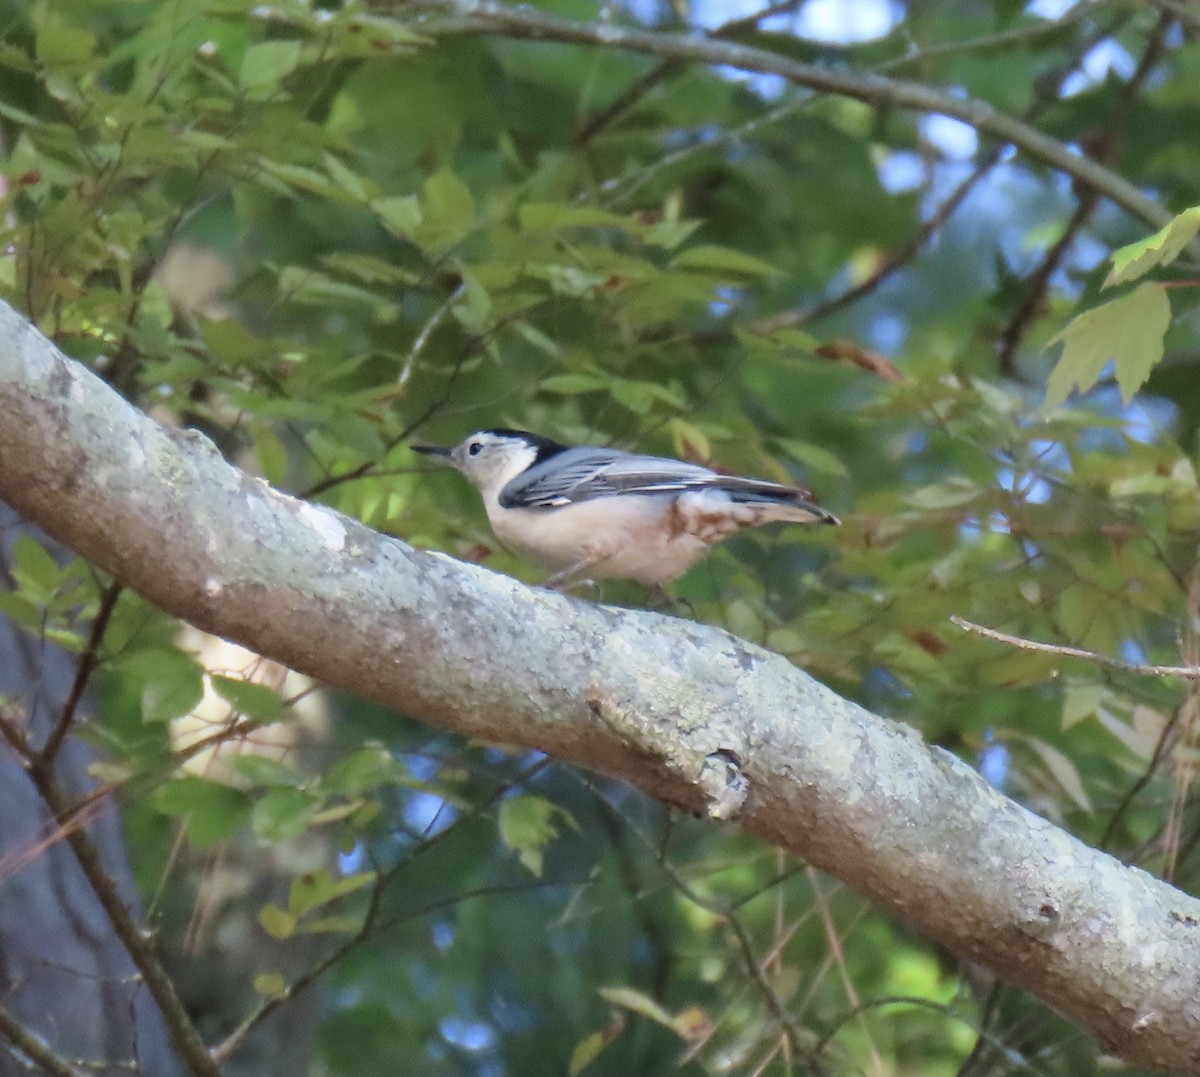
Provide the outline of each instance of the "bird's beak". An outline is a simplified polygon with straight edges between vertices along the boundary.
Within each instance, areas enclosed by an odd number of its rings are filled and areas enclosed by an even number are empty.
[[[452,452],[452,448],[432,445],[410,445],[413,451],[426,455],[433,456],[445,460],[449,460]]]

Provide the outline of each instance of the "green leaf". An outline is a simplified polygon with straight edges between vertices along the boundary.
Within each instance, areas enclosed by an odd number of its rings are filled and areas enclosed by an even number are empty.
[[[372,884],[376,878],[376,872],[360,872],[337,878],[327,868],[305,873],[294,880],[289,891],[288,910],[298,918],[309,911]]]
[[[530,231],[579,227],[623,226],[628,222],[621,215],[592,206],[577,206],[554,203],[525,203],[518,209],[518,220],[521,228]]]
[[[513,323],[512,328],[536,349],[551,358],[559,358],[562,349],[554,340],[525,320],[519,320]]]
[[[275,998],[283,996],[286,990],[286,982],[280,973],[263,973],[254,977],[253,986],[256,993],[267,998]]]
[[[146,676],[141,693],[141,705],[143,721],[149,723],[167,722],[190,713],[200,704],[204,694],[204,670],[192,656],[176,650],[155,651],[160,660]]]
[[[577,1043],[571,1054],[568,1069],[569,1077],[575,1077],[587,1067],[599,1054],[610,1040],[602,1031],[593,1031]]]
[[[676,454],[682,458],[694,460],[707,460],[711,457],[712,449],[708,433],[688,421],[678,417],[673,417],[668,425],[672,435],[672,441]]]
[[[544,847],[559,833],[553,821],[556,815],[566,815],[562,810],[543,798],[531,795],[522,795],[509,798],[502,802],[498,816],[498,826],[501,839],[508,848],[516,851],[522,864],[535,876],[540,877],[542,872]]]
[[[656,403],[665,403],[680,410],[686,409],[687,405],[686,400],[677,392],[655,382],[618,379],[611,382],[608,387],[613,399],[638,415],[647,415]]]
[[[1107,686],[1100,684],[1085,684],[1072,684],[1064,691],[1061,727],[1064,732],[1069,730],[1079,722],[1095,714],[1100,706],[1111,699],[1112,693]]]
[[[789,438],[776,438],[775,440],[787,453],[804,466],[814,470],[847,478],[850,474],[844,464],[831,453],[819,446],[807,441]]]
[[[404,781],[408,776],[404,767],[383,746],[369,746],[355,751],[331,768],[320,780],[321,788],[330,793],[350,797],[356,797],[385,782]]]
[[[367,203],[372,192],[368,190],[367,182],[362,176],[351,169],[335,155],[327,152],[324,156],[325,168],[331,179],[356,202]]]
[[[254,439],[254,453],[263,476],[272,485],[281,486],[286,480],[289,461],[286,448],[274,429],[268,426],[262,426]]]
[[[15,563],[13,573],[16,580],[25,588],[31,589],[47,596],[57,588],[63,575],[63,569],[41,543],[27,534],[21,534],[13,544],[13,555]]]
[[[1153,720],[1160,717],[1148,708],[1136,708],[1134,712],[1134,721],[1131,725],[1123,721],[1104,706],[1099,706],[1095,712],[1095,717],[1101,726],[1139,760],[1148,761],[1154,757],[1160,745],[1164,722]]]
[[[978,484],[965,477],[954,476],[944,482],[921,487],[906,496],[905,500],[914,507],[930,510],[944,509],[964,505],[976,500],[982,492]]]
[[[198,847],[205,848],[230,837],[248,820],[249,804],[245,794],[229,786],[186,774],[158,786],[150,796],[150,806],[162,814],[186,819],[189,839]]]
[[[1154,365],[1162,359],[1165,334],[1170,324],[1171,312],[1166,290],[1160,285],[1147,282],[1123,296],[1079,315],[1049,341],[1048,346],[1063,342],[1063,352],[1048,380],[1045,396],[1050,407],[1061,405],[1075,386],[1084,391],[1092,387],[1109,361],[1114,361],[1117,380],[1126,401],[1144,383]]]
[[[394,234],[407,239],[411,238],[422,222],[422,214],[419,199],[414,195],[382,197],[371,201],[371,208],[386,228]]]
[[[1092,814],[1094,810],[1079,773],[1074,763],[1060,750],[1039,738],[1029,735],[1014,734],[1036,751],[1054,779],[1071,800],[1084,812]]]
[[[444,230],[465,230],[473,221],[475,210],[473,197],[468,187],[449,169],[443,168],[426,180],[423,188],[424,206],[428,222]]]
[[[737,275],[769,276],[779,274],[779,270],[763,260],[730,248],[710,245],[699,245],[686,250],[674,258],[671,264],[673,268],[685,268],[715,271]]]
[[[269,722],[278,720],[284,711],[283,701],[277,691],[265,685],[243,679],[214,674],[209,678],[214,691],[237,711],[248,717],[260,722]]]
[[[33,633],[39,633],[44,629],[45,617],[42,606],[35,603],[25,596],[15,592],[0,592],[0,613],[9,618],[19,626]]]
[[[268,792],[255,803],[251,815],[251,825],[256,835],[268,841],[289,840],[304,834],[319,806],[310,795],[299,789],[286,787],[275,787]]]
[[[303,780],[303,774],[279,760],[253,752],[246,752],[239,755],[232,763],[234,769],[251,784],[257,786],[298,786]]]
[[[607,1002],[645,1017],[674,1032],[678,1032],[674,1017],[656,1001],[647,995],[632,988],[624,986],[599,988],[598,994]]]
[[[539,391],[560,395],[576,395],[608,389],[610,380],[595,374],[567,373],[559,375],[553,375],[542,380],[538,384]]]
[[[298,40],[275,40],[252,45],[244,53],[239,72],[239,83],[251,98],[259,100],[272,95],[280,89],[283,79],[297,67],[301,57],[302,43]]]
[[[1094,645],[1094,633],[1098,628],[1109,629],[1109,624],[1104,609],[1107,599],[1105,593],[1094,586],[1079,582],[1066,587],[1059,596],[1057,607],[1059,625],[1070,643],[1080,645]]]
[[[0,41],[0,65],[27,74],[32,74],[36,72],[36,64],[25,49],[13,43]]]
[[[688,238],[702,226],[702,222],[695,220],[662,220],[644,229],[642,235],[646,243],[661,247],[665,249],[674,249]]]
[[[95,49],[97,40],[95,34],[80,27],[70,26],[43,29],[37,33],[35,46],[38,62],[47,67],[62,67],[79,63],[90,58]]]
[[[1173,262],[1200,231],[1200,205],[1186,210],[1152,236],[1125,246],[1114,252],[1111,258],[1114,266],[1102,284],[1105,288],[1137,279],[1153,268]]]
[[[296,930],[296,917],[274,904],[268,904],[261,909],[259,916],[259,922],[266,932],[272,937],[278,940],[283,940],[292,936]]]

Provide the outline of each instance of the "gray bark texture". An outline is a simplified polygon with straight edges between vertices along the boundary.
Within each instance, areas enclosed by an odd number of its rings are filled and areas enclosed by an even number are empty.
[[[51,817],[37,790],[7,746],[0,744],[0,1006],[62,1059],[74,1061],[95,1077],[122,1077],[142,1073],[166,1077],[180,1072],[161,1017],[66,842],[46,840],[53,829]],[[50,644],[39,644],[0,617],[0,693],[29,718],[27,728],[35,742],[42,743],[61,710],[75,675],[76,659]],[[111,803],[86,829],[123,901],[136,908],[137,900],[119,818]],[[56,774],[62,789],[73,798],[85,796],[94,785],[87,772],[91,751],[81,742],[69,739],[56,761]],[[31,528],[0,504],[0,578],[7,577],[12,542]],[[23,1059],[9,1051],[0,1033],[0,1075],[30,1073]]]
[[[61,354],[23,318],[0,304],[0,495],[62,542],[171,613],[330,683],[462,735],[541,749],[556,758],[623,778],[667,803],[736,823],[838,877],[963,956],[1032,991],[1088,1029],[1112,1052],[1136,1063],[1200,1075],[1200,901],[1089,847],[990,788],[971,768],[902,727],[837,696],[780,657],[717,629],[650,613],[607,608],[538,589],[437,553],[421,552],[320,506],[292,499],[230,466],[203,436],[166,430]]]

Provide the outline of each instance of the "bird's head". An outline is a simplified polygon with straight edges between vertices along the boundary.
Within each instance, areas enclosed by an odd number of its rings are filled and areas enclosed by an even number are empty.
[[[451,447],[420,445],[412,446],[415,451],[440,459],[462,473],[482,492],[497,491],[517,476],[538,462],[563,451],[564,446],[540,435],[518,430],[498,428],[477,431]]]

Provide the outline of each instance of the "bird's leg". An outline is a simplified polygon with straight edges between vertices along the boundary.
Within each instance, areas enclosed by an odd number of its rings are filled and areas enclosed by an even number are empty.
[[[582,581],[572,579],[607,559],[607,555],[589,554],[562,569],[557,571],[542,581],[541,586],[549,589],[564,590],[563,585],[569,582],[573,585]]]
[[[677,617],[685,616],[696,621],[696,611],[692,605],[687,599],[673,595],[666,591],[662,584],[646,584],[648,596],[647,610],[654,612],[665,613]]]

